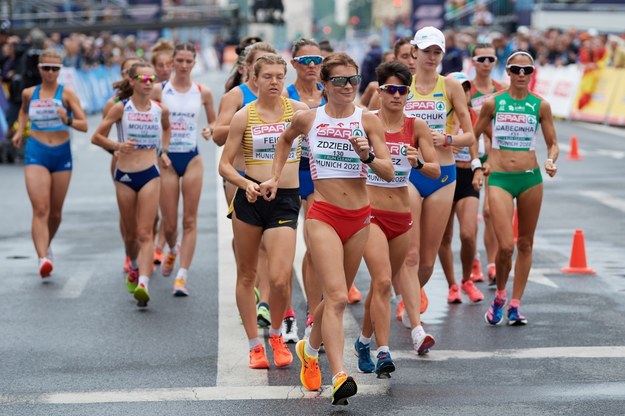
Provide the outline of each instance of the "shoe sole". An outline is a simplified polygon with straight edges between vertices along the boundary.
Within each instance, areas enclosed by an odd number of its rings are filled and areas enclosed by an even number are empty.
[[[150,299],[149,292],[148,294],[147,290],[141,288],[137,288],[134,292],[134,298],[140,303],[147,305],[147,303]]]
[[[291,343],[296,344],[300,340],[298,336],[287,338],[285,335],[284,338],[285,343]]]
[[[305,346],[305,342],[306,341],[302,340],[302,347],[299,347],[299,341],[296,345],[296,354],[301,363],[300,377],[300,381],[302,385],[303,386],[308,390],[312,391],[316,391],[320,389],[321,388],[321,384],[317,387],[316,388],[307,386],[304,380],[304,352],[303,350]]]
[[[185,297],[189,296],[189,295],[188,291],[183,290],[179,289],[173,292],[174,297]]]
[[[128,284],[127,282],[127,289],[130,294],[134,294],[135,291],[137,287],[137,284]]]
[[[508,326],[524,326],[528,324],[527,318],[523,320],[520,320],[508,321]]]
[[[462,302],[462,300],[460,299],[455,299],[453,300],[448,300],[448,304],[461,304]]]
[[[419,355],[424,355],[430,352],[430,349],[435,345],[435,341],[434,338],[429,335],[426,335],[423,342],[417,351],[418,356]]]
[[[503,318],[498,321],[499,322],[494,323],[489,321],[487,312],[484,316],[486,323],[489,323],[487,324],[495,326],[497,325],[501,325],[503,322]]]
[[[348,398],[354,396],[357,392],[357,386],[355,382],[352,377],[348,377],[344,383],[333,393],[332,398],[332,405],[348,405]]]
[[[41,278],[46,278],[50,276],[53,269],[53,267],[52,263],[48,262],[47,262],[43,264],[42,265],[39,271]]]
[[[259,328],[266,329],[270,327],[271,323],[270,321],[259,315],[258,317],[257,315],[257,325]]]
[[[391,374],[390,373],[394,372],[396,368],[393,362],[389,362],[384,364],[380,367],[381,368],[375,370],[376,374],[377,374],[377,378],[382,379],[387,379],[391,378]]]

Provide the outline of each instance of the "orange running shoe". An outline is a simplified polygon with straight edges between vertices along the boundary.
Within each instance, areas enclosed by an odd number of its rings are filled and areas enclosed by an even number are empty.
[[[282,335],[278,336],[270,335],[269,342],[273,350],[274,364],[279,368],[288,367],[292,362],[293,358],[291,353],[286,344]]]
[[[332,398],[332,405],[348,405],[348,398],[355,395],[357,392],[357,385],[355,381],[352,377],[347,375],[345,372],[342,372],[337,375],[333,381]]]
[[[463,292],[468,296],[471,302],[476,303],[483,301],[484,297],[481,291],[474,285],[473,281],[469,280],[462,283],[461,287]]]
[[[130,268],[131,261],[129,257],[126,257],[125,259],[125,263],[123,267],[123,271],[127,273],[129,272]]]
[[[457,284],[454,284],[449,288],[448,293],[448,300],[447,300],[449,304],[457,304],[462,303],[462,301],[459,288]]]
[[[428,297],[427,296],[424,290],[424,288],[421,288],[420,293],[421,293],[421,297],[420,312],[422,314],[427,310],[429,303]]]
[[[471,271],[470,278],[473,282],[483,282],[485,279],[482,270],[481,262],[478,258],[474,258]]]
[[[396,307],[396,319],[400,321],[401,323],[402,319],[402,314],[405,308],[405,305],[403,299],[399,301]]]
[[[300,381],[305,388],[312,391],[319,390],[321,387],[322,378],[318,363],[318,358],[311,357],[305,354],[305,347],[307,340],[303,339],[296,344],[296,353],[301,362]]]
[[[171,251],[168,252],[166,257],[164,263],[161,264],[161,274],[165,277],[169,277],[171,274],[173,270],[177,256],[179,252],[179,245],[176,245],[176,254],[172,254]]]
[[[348,301],[351,305],[352,304],[359,302],[362,300],[362,295],[361,293],[353,283],[348,292]]]
[[[249,357],[250,355],[250,362],[249,367],[253,369],[269,369],[269,362],[266,356],[264,347],[260,344],[250,350]]]
[[[159,265],[162,263],[163,259],[163,252],[161,248],[157,247],[155,247],[154,253],[153,262],[155,265]]]

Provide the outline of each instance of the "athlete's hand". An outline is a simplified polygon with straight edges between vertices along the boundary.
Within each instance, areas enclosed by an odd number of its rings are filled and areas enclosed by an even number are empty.
[[[129,153],[135,150],[136,144],[135,140],[131,139],[129,139],[129,140],[122,143],[121,142],[118,151],[121,153]]]
[[[482,167],[483,167],[483,175],[484,177],[488,177],[490,175],[491,171],[490,164],[486,162],[485,162]]]
[[[260,191],[260,185],[254,182],[250,181],[249,181],[247,186],[246,189],[246,197],[249,203],[255,203],[258,197],[262,195]]]
[[[163,152],[160,156],[160,163],[162,167],[166,169],[170,167],[171,165],[171,161],[167,153]]]
[[[454,154],[459,152],[462,148],[460,147],[455,146],[451,146],[452,151]]]
[[[18,131],[14,134],[14,135],[12,139],[12,143],[15,148],[20,148],[22,141],[22,132]]]
[[[472,184],[475,190],[479,192],[481,189],[483,185],[484,181],[484,172],[482,168],[479,168],[474,170],[473,175]]]
[[[68,120],[68,116],[67,111],[64,107],[59,107],[56,112],[59,116],[64,124],[67,124]]]
[[[554,177],[557,172],[557,167],[552,159],[547,159],[544,164],[545,170],[547,174],[551,177]]]
[[[422,156],[419,150],[409,144],[405,144],[406,153],[408,160],[410,164],[413,168],[417,168],[420,163],[422,167],[424,163]]]
[[[266,181],[260,184],[260,192],[263,198],[267,201],[271,201],[275,198],[277,191],[278,187],[278,183],[272,177]]]
[[[431,134],[433,141],[434,146],[437,147],[444,147],[445,143],[446,135],[434,130],[431,130]]]
[[[206,140],[208,141],[209,140],[213,137],[213,128],[209,126],[202,129],[202,137]]]
[[[362,136],[351,136],[349,140],[353,148],[358,155],[361,160],[365,160],[369,158],[370,152],[370,147],[368,139]]]

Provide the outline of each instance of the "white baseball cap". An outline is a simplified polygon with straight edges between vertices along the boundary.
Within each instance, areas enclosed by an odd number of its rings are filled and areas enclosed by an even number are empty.
[[[460,82],[461,84],[468,83],[470,84],[470,81],[466,74],[465,74],[461,72],[454,72],[449,74],[448,73],[447,78],[449,78],[454,79]]]
[[[410,43],[416,46],[420,49],[425,49],[430,46],[435,45],[440,47],[443,52],[445,52],[445,38],[443,33],[438,29],[434,27],[430,26],[426,26],[416,32],[414,38]]]

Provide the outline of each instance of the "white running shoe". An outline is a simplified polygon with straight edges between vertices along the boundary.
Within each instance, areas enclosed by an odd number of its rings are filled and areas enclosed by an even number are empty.
[[[422,331],[417,334],[417,336],[413,338],[413,343],[415,352],[419,355],[423,355],[429,352],[431,347],[435,346],[435,341],[433,337],[429,334],[424,331]]]
[[[285,343],[296,343],[299,341],[298,330],[296,321],[295,317],[286,317],[282,322],[281,326],[281,330]]]
[[[402,317],[401,321],[404,327],[409,328],[407,329],[412,329],[412,326],[406,309],[403,309],[401,317]]]

